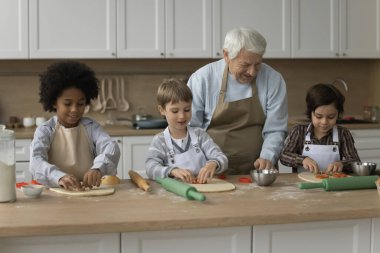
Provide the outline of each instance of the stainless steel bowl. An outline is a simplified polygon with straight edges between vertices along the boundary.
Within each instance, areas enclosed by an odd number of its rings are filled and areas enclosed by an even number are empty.
[[[250,174],[254,182],[256,182],[257,185],[262,186],[268,186],[272,184],[276,179],[278,175],[278,170],[274,169],[270,169],[256,170],[257,169],[250,171]]]
[[[359,176],[365,176],[373,174],[375,172],[377,164],[372,162],[355,162],[350,164],[354,173],[355,174]]]

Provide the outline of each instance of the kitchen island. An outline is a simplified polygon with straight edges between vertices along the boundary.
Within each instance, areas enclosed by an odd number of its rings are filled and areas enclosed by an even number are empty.
[[[143,192],[128,180],[124,180],[113,195],[97,197],[68,197],[45,190],[39,199],[24,198],[19,191],[16,203],[0,203],[0,252],[5,252],[12,247],[21,247],[26,241],[29,248],[37,243],[39,253],[43,249],[54,249],[40,244],[57,245],[52,237],[60,241],[62,237],[68,239],[61,247],[69,247],[71,241],[95,237],[96,244],[104,240],[100,245],[113,245],[115,252],[168,252],[168,244],[175,251],[189,252],[193,249],[198,252],[232,252],[288,252],[278,250],[288,248],[294,252],[314,242],[321,242],[313,247],[316,251],[308,249],[307,252],[327,252],[320,249],[335,249],[329,252],[380,252],[380,244],[372,239],[380,237],[380,197],[378,191],[374,189],[350,191],[326,192],[321,189],[299,190],[295,184],[300,181],[295,174],[281,174],[271,187],[260,187],[253,183],[249,184],[239,183],[237,175],[226,178],[237,186],[235,191],[221,193],[206,193],[206,201],[200,202],[183,198],[167,191],[152,181],[153,191],[149,193]],[[208,248],[197,249],[197,245]],[[184,251],[181,247],[188,247]]]

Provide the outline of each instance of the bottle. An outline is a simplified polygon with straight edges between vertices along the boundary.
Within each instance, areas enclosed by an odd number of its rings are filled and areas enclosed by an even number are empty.
[[[16,190],[15,186],[16,182],[15,159],[15,142],[14,131],[6,129],[4,125],[0,125],[0,202],[12,202],[16,201]]]

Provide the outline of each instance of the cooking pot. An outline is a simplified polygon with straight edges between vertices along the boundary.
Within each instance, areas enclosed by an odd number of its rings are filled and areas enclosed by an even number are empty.
[[[167,127],[167,123],[166,119],[162,118],[156,118],[151,117],[144,119],[136,120],[133,122],[133,126],[137,129],[156,129],[165,128]]]

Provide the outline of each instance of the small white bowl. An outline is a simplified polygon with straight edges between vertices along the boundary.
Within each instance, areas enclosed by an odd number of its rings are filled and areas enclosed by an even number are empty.
[[[25,185],[21,187],[21,190],[26,197],[33,198],[38,198],[41,194],[44,189],[44,186],[42,185]]]

